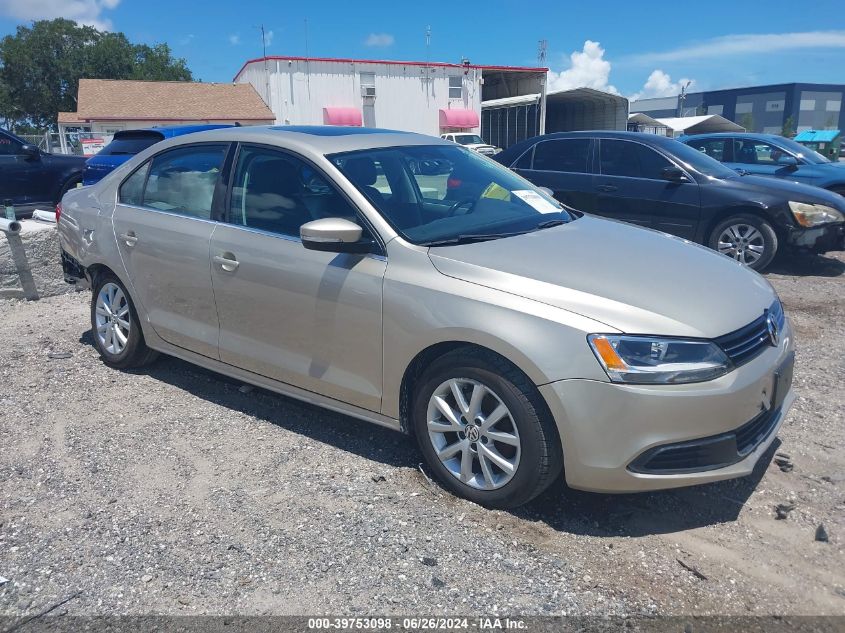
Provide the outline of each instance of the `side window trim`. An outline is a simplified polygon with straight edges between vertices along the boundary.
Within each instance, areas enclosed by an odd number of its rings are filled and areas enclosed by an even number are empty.
[[[325,180],[327,184],[341,196],[355,212],[364,229],[373,237],[376,249],[368,256],[386,257],[386,248],[382,237],[375,229],[361,210],[323,169],[304,156],[288,149],[274,145],[254,142],[236,142],[237,146],[232,153],[232,161],[227,183],[223,213],[220,221],[231,227],[254,232],[287,240],[301,243],[301,236],[293,236],[281,233],[273,232],[237,224],[231,221],[231,205],[232,191],[234,187],[234,176],[237,169],[241,148],[255,148],[274,151],[302,162],[311,168]]]

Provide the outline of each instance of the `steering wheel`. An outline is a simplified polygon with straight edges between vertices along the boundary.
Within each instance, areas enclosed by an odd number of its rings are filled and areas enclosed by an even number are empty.
[[[472,213],[478,200],[474,198],[464,198],[458,200],[451,205],[447,213],[447,217],[452,217],[456,215],[458,210],[463,206],[470,205],[464,215]]]

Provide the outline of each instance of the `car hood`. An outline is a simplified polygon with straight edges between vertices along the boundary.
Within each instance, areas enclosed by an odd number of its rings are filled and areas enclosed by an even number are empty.
[[[760,316],[777,297],[769,283],[759,275],[728,258],[703,247],[670,235],[585,215],[565,225],[518,236],[473,244],[430,248],[429,256],[436,269],[445,275],[538,301],[596,320],[622,332],[712,338],[737,330]]]
[[[747,192],[774,195],[779,195],[794,201],[831,205],[839,209],[845,209],[845,199],[840,195],[815,186],[792,181],[784,178],[774,178],[762,176],[746,175],[731,179],[735,183],[740,184]]]

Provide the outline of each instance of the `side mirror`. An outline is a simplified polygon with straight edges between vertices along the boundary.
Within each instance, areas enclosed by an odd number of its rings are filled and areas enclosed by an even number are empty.
[[[29,159],[34,159],[40,157],[40,151],[37,146],[29,144],[25,144],[21,146],[21,153]]]
[[[661,173],[661,177],[669,182],[680,183],[690,182],[689,178],[679,167],[671,166],[663,169]]]
[[[319,251],[341,253],[365,253],[371,251],[372,243],[360,241],[363,233],[361,226],[349,220],[342,218],[324,218],[303,224],[300,228],[300,235],[303,246],[307,249]]]
[[[798,161],[795,157],[785,154],[780,156],[776,162],[781,166],[791,168],[796,168],[798,165]]]

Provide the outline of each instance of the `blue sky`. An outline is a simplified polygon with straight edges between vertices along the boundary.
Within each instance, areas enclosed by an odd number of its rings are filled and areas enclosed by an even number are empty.
[[[845,14],[841,0],[791,0],[642,3],[620,2],[517,2],[513,0],[401,2],[322,0],[318,2],[262,2],[255,0],[193,2],[172,0],[0,0],[0,35],[14,32],[15,27],[32,19],[62,16],[126,33],[131,40],[145,43],[168,42],[177,56],[184,57],[196,77],[205,81],[230,81],[244,61],[261,55],[260,23],[268,30],[268,55],[305,55],[307,21],[308,51],[311,56],[426,60],[425,28],[431,25],[431,61],[459,61],[463,56],[479,64],[537,65],[537,40],[548,40],[546,65],[552,69],[551,87],[574,87],[582,85],[618,91],[627,96],[662,96],[676,93],[680,81],[693,80],[692,90],[795,81],[845,83]]]

